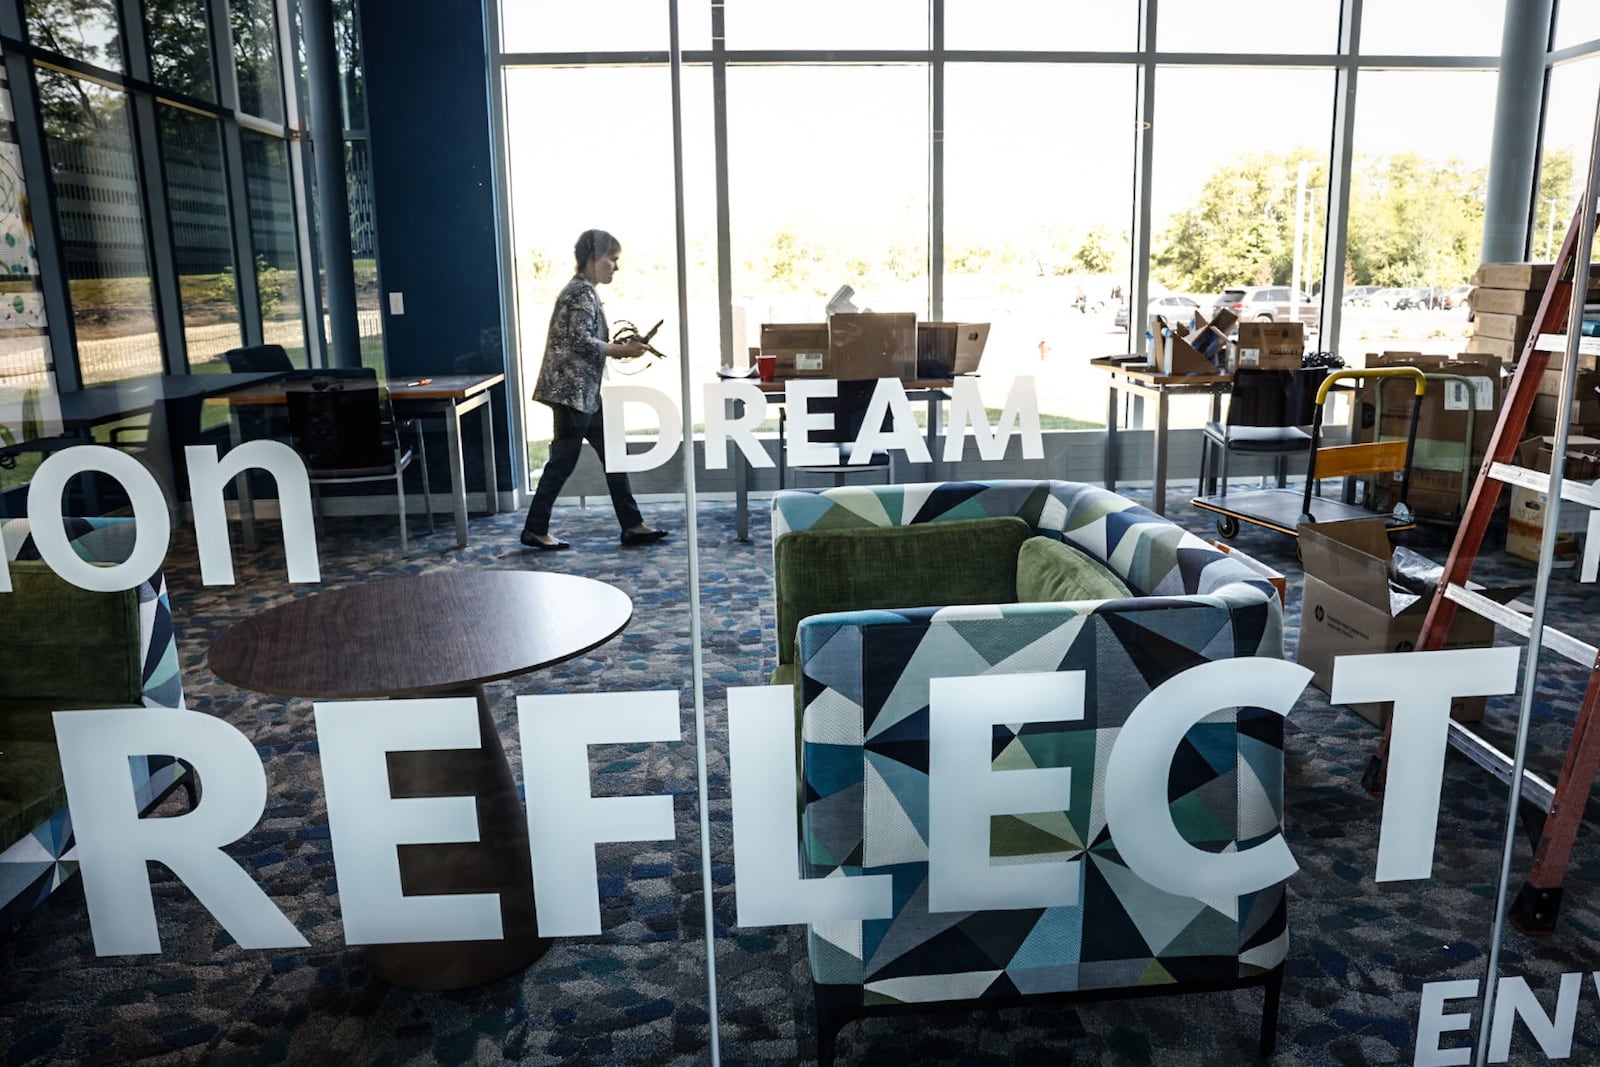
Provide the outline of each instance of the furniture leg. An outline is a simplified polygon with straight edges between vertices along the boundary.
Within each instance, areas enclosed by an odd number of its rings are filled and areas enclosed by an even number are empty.
[[[1266,981],[1263,1009],[1258,1042],[1258,1055],[1262,1058],[1269,1058],[1275,1050],[1276,1035],[1284,973],[1284,969],[1280,966],[1272,971]]]
[[[454,516],[457,540],[457,547],[465,547],[468,542],[467,510],[464,465],[460,427],[460,414],[456,405],[450,405],[446,412],[447,449],[450,467]]]
[[[742,543],[749,543],[749,493],[750,465],[742,450],[736,448],[733,464],[733,473],[736,509],[735,522],[735,539]],[[725,405],[731,404],[731,416],[734,421],[741,419],[745,411],[745,403],[741,400],[724,401]]]
[[[486,401],[479,406],[481,411],[480,417],[483,443],[483,454],[485,478],[485,509],[487,514],[492,516],[499,513],[498,502],[498,479],[496,450],[493,428],[493,406],[487,402],[487,394],[483,394]]]
[[[1165,515],[1165,496],[1167,469],[1167,429],[1169,413],[1169,399],[1165,390],[1158,390],[1156,398],[1156,420],[1154,434],[1154,477],[1152,501],[1152,510],[1159,515]]]
[[[1118,407],[1119,391],[1114,381],[1108,386],[1108,397],[1106,427],[1104,442],[1103,473],[1103,481],[1106,489],[1114,491],[1116,486],[1117,465],[1116,461],[1117,439]]]
[[[390,753],[388,762],[393,797],[476,796],[479,841],[399,846],[400,884],[405,895],[496,891],[501,898],[502,940],[373,945],[364,950],[370,972],[396,986],[422,990],[458,989],[481,984],[521,970],[546,952],[552,941],[538,937],[526,819],[482,686],[470,690],[477,699],[481,746],[477,749]]]

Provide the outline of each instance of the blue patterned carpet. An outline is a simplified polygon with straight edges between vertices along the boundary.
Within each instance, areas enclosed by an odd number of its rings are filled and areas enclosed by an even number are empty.
[[[394,988],[368,974],[360,949],[344,948],[310,704],[243,692],[216,680],[205,667],[205,650],[226,627],[269,605],[315,592],[283,581],[281,545],[242,559],[238,587],[200,588],[191,545],[177,538],[168,572],[190,706],[225,719],[253,739],[265,762],[270,796],[263,820],[232,852],[312,944],[306,951],[241,951],[166,870],[152,870],[164,955],[97,959],[76,879],[0,943],[0,1054],[6,1063],[690,1064],[707,1062],[711,1011],[707,993],[683,507],[653,505],[646,520],[674,529],[675,539],[650,549],[620,549],[609,508],[560,510],[554,530],[578,545],[572,553],[534,554],[515,544],[520,514],[473,521],[471,548],[457,551],[444,527],[398,558],[392,520],[332,521],[323,532],[325,587],[392,573],[464,566],[549,569],[606,578],[635,599],[635,620],[619,638],[586,656],[490,690],[504,726],[516,694],[674,688],[682,694],[683,743],[596,749],[590,767],[595,794],[670,793],[675,799],[677,842],[599,846],[604,934],[564,940],[525,972],[481,987],[438,995]],[[1287,724],[1288,840],[1302,868],[1290,883],[1290,957],[1277,1064],[1409,1064],[1422,983],[1482,976],[1505,816],[1505,788],[1454,755],[1447,764],[1434,880],[1375,884],[1378,804],[1358,784],[1377,729],[1310,689]],[[797,929],[735,930],[723,694],[726,686],[762,684],[773,660],[770,546],[764,507],[756,506],[749,545],[734,540],[732,504],[706,503],[698,516],[700,561],[719,1021],[724,1063],[804,1062],[815,1054],[803,937]],[[1215,1065],[1251,1061],[1261,994],[1251,992],[871,1020],[846,1027],[839,1048],[843,1063]],[[1588,826],[1578,839],[1560,926],[1552,938],[1506,937],[1504,971],[1525,976],[1549,1010],[1560,973],[1600,968],[1594,891],[1600,867]],[[1585,677],[1580,670],[1549,670],[1533,732],[1534,763],[1553,777]],[[1299,576],[1292,539],[1247,526],[1235,544],[1291,576],[1287,618],[1290,649],[1298,634]],[[1589,640],[1592,589],[1558,578],[1550,615]],[[1583,991],[1572,1063],[1600,1059],[1600,1018]],[[1532,581],[1533,566],[1491,552],[1474,576],[1487,584]],[[1509,697],[1493,704],[1485,732],[1509,745]],[[1511,1063],[1546,1063],[1524,1028],[1517,1028]],[[1446,531],[1424,529],[1419,547],[1442,560]],[[1209,538],[1209,520],[1177,504],[1173,516]],[[1514,889],[1530,858],[1527,838],[1519,836]]]

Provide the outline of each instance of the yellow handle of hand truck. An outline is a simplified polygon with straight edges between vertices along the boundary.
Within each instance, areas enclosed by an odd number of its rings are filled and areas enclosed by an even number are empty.
[[[1412,377],[1415,381],[1415,395],[1420,397],[1425,394],[1426,378],[1422,370],[1412,367],[1386,367],[1358,370],[1348,369],[1338,370],[1328,375],[1319,387],[1316,397],[1316,405],[1322,405],[1330,388],[1335,381],[1341,379],[1359,379],[1369,377]]]

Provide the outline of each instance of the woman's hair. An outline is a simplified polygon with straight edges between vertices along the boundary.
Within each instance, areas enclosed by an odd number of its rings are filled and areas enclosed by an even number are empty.
[[[580,273],[590,262],[604,256],[619,253],[621,249],[620,242],[607,231],[596,229],[591,229],[583,232],[578,239],[574,248],[577,269]]]

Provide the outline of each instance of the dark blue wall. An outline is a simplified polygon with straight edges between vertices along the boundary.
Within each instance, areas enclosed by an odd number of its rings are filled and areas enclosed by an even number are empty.
[[[505,370],[492,146],[483,15],[479,0],[435,0],[425,5],[394,5],[383,0],[367,0],[360,8],[378,252],[388,370],[393,377]],[[508,411],[504,386],[495,391],[496,444],[501,488],[511,485],[507,446]],[[468,417],[464,435],[470,486],[480,485],[476,418]],[[404,293],[405,314],[389,315],[388,293]]]

